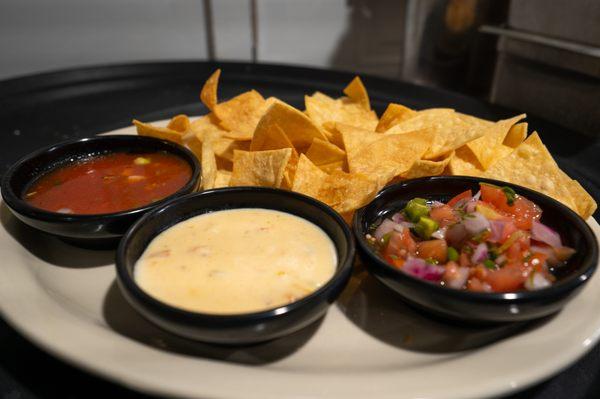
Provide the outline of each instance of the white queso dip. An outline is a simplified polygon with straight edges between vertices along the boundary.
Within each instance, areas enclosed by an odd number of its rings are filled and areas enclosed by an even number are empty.
[[[134,272],[136,282],[145,292],[159,300],[175,307],[191,311],[218,314],[235,314],[259,311],[288,304],[308,295],[326,283],[335,273],[337,258],[335,246],[327,234],[316,225],[300,217],[279,211],[256,208],[239,209],[218,211],[193,217],[168,228],[153,239],[136,264]]]

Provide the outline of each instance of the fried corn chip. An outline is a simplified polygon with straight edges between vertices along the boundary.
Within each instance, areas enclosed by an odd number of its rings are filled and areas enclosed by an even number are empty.
[[[401,174],[401,178],[406,179],[411,179],[429,176],[434,176],[441,175],[453,157],[455,153],[450,153],[445,157],[441,159],[437,160],[422,160],[420,159],[415,161],[408,171]]]
[[[256,126],[266,110],[267,104],[264,98],[255,89],[241,94],[225,102],[220,103],[216,105],[213,110],[214,115],[219,119],[221,126],[227,130],[223,136],[237,140],[251,140]]]
[[[218,103],[217,96],[218,83],[220,78],[221,70],[217,69],[209,78],[205,83],[201,90],[200,97],[201,100],[208,109],[212,111]]]
[[[476,117],[471,115],[465,114],[456,111],[456,115],[461,119],[472,126],[477,129],[485,129],[493,125],[495,123],[494,122],[484,119]]]
[[[516,124],[510,128],[503,142],[503,144],[511,148],[515,148],[525,140],[527,136],[528,126],[528,122],[522,122]]]
[[[234,150],[233,169],[230,182],[230,186],[259,186],[279,188],[281,186],[285,170],[292,153],[292,148],[287,148],[278,150],[256,151],[254,152]]]
[[[294,148],[293,144],[280,126],[275,122],[268,121],[269,123],[265,122],[263,123],[259,123],[250,144],[250,151],[268,150],[272,150],[284,148]]]
[[[167,125],[167,129],[173,130],[182,134],[184,134],[190,130],[191,123],[187,115],[180,114],[172,118]]]
[[[572,179],[562,171],[563,179],[569,190],[573,200],[577,207],[576,211],[583,219],[587,219],[594,213],[597,208],[597,204],[594,200],[581,185],[578,181]]]
[[[361,131],[345,125],[338,125],[338,129],[341,130],[347,155],[349,171],[353,173],[361,173],[369,176],[374,179],[382,186],[386,184],[395,177],[407,172],[417,160],[420,160],[423,155],[427,151],[434,136],[429,130],[425,129],[402,134],[388,135],[365,131]]]
[[[331,174],[337,171],[338,172],[347,172],[347,170],[345,170],[345,164],[346,164],[345,160],[343,161],[333,162],[331,163],[319,165],[318,166],[321,170],[329,174]]]
[[[190,122],[189,130],[182,137],[183,144],[193,152],[201,160],[202,143],[206,135],[224,132],[224,130],[219,127],[216,118],[211,114],[207,114],[196,119]]]
[[[487,169],[498,157],[497,149],[503,142],[511,127],[526,116],[525,113],[512,118],[498,121],[483,131],[485,133],[480,137],[467,143],[467,145],[473,152],[484,169]]]
[[[547,149],[543,144],[537,133],[538,132],[534,132],[509,155],[498,161],[483,174],[482,176],[505,181],[524,186],[543,193],[552,197],[566,205],[577,212],[577,205],[572,197],[568,187],[564,182],[563,174]]]
[[[229,185],[232,173],[231,171],[219,169],[218,171],[217,169],[216,177],[214,183],[214,188],[219,188],[228,187]]]
[[[183,143],[183,132],[178,131],[167,127],[159,127],[151,124],[145,123],[139,121],[134,119],[133,123],[136,127],[137,133],[142,136],[148,136],[175,142],[181,144]]]
[[[352,101],[357,103],[361,105],[365,110],[369,111],[371,110],[370,101],[367,91],[359,76],[357,76],[344,88],[343,93],[347,95]]]
[[[331,174],[327,174],[316,166],[302,153],[298,164],[292,190],[315,198],[331,206],[337,211],[341,213],[351,212],[367,204],[375,195],[378,189],[377,183],[366,176],[362,174],[355,174],[340,172],[335,172]]]
[[[346,158],[346,153],[337,146],[321,139],[315,138],[305,154],[317,167],[322,165],[341,162],[343,164]]]
[[[201,162],[202,180],[202,187],[206,190],[211,189],[215,187],[215,182],[217,174],[217,164],[212,144],[212,137],[207,137],[202,144]]]
[[[400,104],[390,103],[381,117],[375,131],[382,133],[388,130],[394,126],[415,116],[418,115],[418,112],[411,109]]]
[[[373,111],[367,110],[360,104],[353,101],[348,98],[334,99],[320,92],[317,92],[311,96],[305,96],[305,101],[306,113],[317,125],[322,126],[328,122],[339,122],[373,131],[374,131],[378,123],[377,115]]]
[[[434,159],[449,153],[455,150],[465,144],[483,135],[484,131],[472,128],[470,124],[462,120],[453,110],[449,109],[439,108],[419,111],[417,115],[392,127],[392,128],[385,132],[386,135],[399,134],[422,129],[427,129],[434,133],[434,137],[429,149],[423,157],[426,159]]]
[[[284,102],[279,101],[272,104],[260,120],[256,128],[257,142],[254,146],[263,145],[259,143],[269,137],[275,139],[277,135],[274,132],[275,129],[273,125],[281,129],[295,148],[300,151],[311,145],[314,138],[318,138],[323,140],[327,139],[321,128],[308,118],[305,114]]]
[[[452,156],[447,167],[451,175],[473,176],[481,176],[484,171],[476,156],[475,156],[470,148],[466,146],[462,146],[455,151],[454,156]]]

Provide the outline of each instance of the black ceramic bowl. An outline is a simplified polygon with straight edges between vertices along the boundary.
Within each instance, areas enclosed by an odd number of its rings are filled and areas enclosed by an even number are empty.
[[[521,321],[539,318],[552,314],[560,310],[573,296],[577,294],[596,269],[598,261],[598,247],[596,237],[585,221],[568,208],[550,197],[523,187],[488,179],[456,176],[440,176],[411,180],[392,185],[381,191],[370,204],[356,212],[353,222],[354,231],[358,244],[359,254],[370,272],[387,286],[398,293],[408,302],[432,313],[451,319],[480,323]],[[556,230],[560,235],[565,245],[572,247],[577,251],[562,270],[556,282],[550,287],[534,291],[521,291],[509,293],[482,293],[457,290],[437,285],[407,274],[389,265],[372,250],[365,238],[370,226],[404,207],[409,200],[415,197],[420,197],[447,202],[455,195],[469,189],[476,193],[479,189],[479,181],[513,188],[517,194],[521,194],[540,206],[544,212],[541,221]]]
[[[200,166],[195,156],[187,149],[174,143],[149,137],[132,135],[108,135],[67,141],[44,148],[26,156],[10,167],[3,178],[1,188],[4,201],[18,219],[33,227],[79,245],[90,246],[116,246],[120,238],[134,222],[145,212],[174,198],[194,191],[200,185]],[[78,215],[50,212],[32,206],[21,198],[31,183],[41,175],[74,160],[83,159],[90,156],[118,152],[152,152],[164,151],[177,156],[188,162],[192,170],[192,176],[187,184],[175,193],[161,200],[145,206],[115,213],[92,215]]]
[[[311,324],[322,316],[330,305],[339,295],[347,283],[351,273],[355,250],[353,238],[349,228],[341,217],[328,206],[307,196],[287,191],[254,187],[237,187],[207,191],[177,199],[148,213],[132,226],[120,243],[116,256],[117,281],[123,295],[133,307],[147,319],[164,329],[178,335],[195,340],[230,345],[248,344],[269,340],[289,334]],[[231,315],[216,315],[187,311],[166,304],[152,297],[139,288],[134,279],[134,265],[152,239],[166,229],[188,218],[209,212],[237,208],[263,208],[281,211],[301,217],[322,228],[335,244],[338,262],[334,276],[317,291],[291,304],[259,312]]]

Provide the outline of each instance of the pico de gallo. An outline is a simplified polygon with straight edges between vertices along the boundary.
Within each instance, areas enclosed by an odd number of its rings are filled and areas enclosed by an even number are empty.
[[[405,208],[385,219],[366,236],[379,255],[394,267],[419,278],[450,288],[482,292],[506,292],[541,289],[552,285],[556,279],[553,272],[567,261],[574,253],[574,249],[564,246],[558,233],[539,221],[543,213],[540,207],[526,198],[517,194],[509,187],[502,187],[480,182],[480,190],[475,194],[470,190],[460,193],[446,203],[419,198],[414,198],[406,204]]]

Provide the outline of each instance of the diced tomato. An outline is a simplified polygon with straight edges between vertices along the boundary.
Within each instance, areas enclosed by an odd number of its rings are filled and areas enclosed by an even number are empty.
[[[417,256],[423,259],[434,259],[441,263],[445,263],[447,259],[447,252],[448,248],[445,240],[436,239],[436,240],[421,241],[416,244],[416,252]]]
[[[546,270],[545,264],[548,257],[547,255],[537,252],[539,253],[534,253],[527,262],[535,271],[542,272]]]
[[[405,261],[403,258],[387,256],[384,256],[384,259],[391,265],[397,268],[402,268],[403,265]]]
[[[384,250],[383,255],[385,256],[400,257],[405,258],[409,254],[414,254],[416,250],[416,242],[412,237],[408,229],[404,229],[402,232],[394,231],[391,234],[388,244]]]
[[[451,207],[447,205],[442,205],[444,206],[440,206],[430,209],[430,218],[434,220],[438,223],[440,227],[444,227],[451,224],[455,223],[459,221],[459,217],[456,215]]]
[[[495,271],[490,271],[487,275],[484,281],[488,283],[494,292],[504,292],[515,291],[522,288],[528,274],[523,271],[518,265],[513,264],[509,264]]]
[[[490,291],[489,286],[477,278],[470,278],[467,283],[467,290],[478,292],[485,292]]]
[[[508,203],[507,197],[500,187],[487,184],[480,184],[481,190],[481,198],[483,201],[491,204],[500,211],[512,216],[517,227],[523,229],[531,229],[532,221],[540,219],[542,212],[540,208],[532,202],[520,196],[517,196],[512,204]]]
[[[502,233],[500,238],[499,243],[503,243],[514,233],[518,230],[514,222],[510,221],[512,222],[506,222],[504,225]]]
[[[467,201],[471,199],[472,197],[472,192],[471,190],[467,190],[457,195],[450,200],[447,204],[448,206],[453,207],[460,201],[463,200]]]
[[[469,255],[464,252],[463,251],[460,255],[459,260],[460,265],[464,267],[469,267],[471,264]]]

